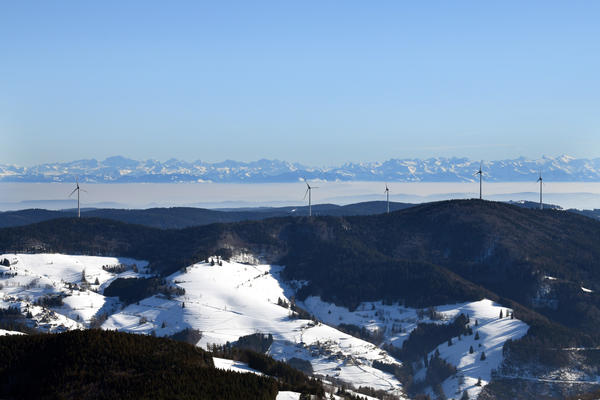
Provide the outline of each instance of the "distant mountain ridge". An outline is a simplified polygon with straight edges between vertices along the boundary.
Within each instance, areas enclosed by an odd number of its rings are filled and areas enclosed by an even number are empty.
[[[308,206],[289,207],[263,208],[252,208],[221,210],[213,210],[200,208],[182,207],[139,209],[85,209],[81,211],[82,218],[103,218],[152,227],[166,229],[178,229],[215,223],[225,223],[265,219],[276,217],[299,216],[308,216]],[[15,226],[21,226],[58,218],[72,217],[76,215],[76,210],[62,210],[58,211],[39,209],[28,209],[17,211],[0,212],[0,228]],[[341,206],[333,204],[322,204],[312,205],[313,215],[343,216],[370,215],[384,213],[386,209],[386,203],[382,201],[372,201]],[[414,206],[408,203],[390,202],[389,206],[391,212]]]
[[[285,207],[237,208],[229,209],[211,209],[188,207],[153,208],[143,209],[90,208],[81,210],[81,218],[102,218],[163,229],[180,229],[195,226],[199,226],[217,223],[227,223],[245,221],[256,221],[269,218],[293,216],[297,217],[308,216],[308,206],[289,206]],[[0,212],[0,228],[28,225],[52,219],[72,217],[76,215],[76,209],[53,210],[39,209],[22,209],[24,210]],[[313,216],[353,216],[382,214],[386,212],[386,201],[370,201],[345,205],[327,204],[317,204],[312,206]],[[600,219],[600,210],[568,210],[591,218]],[[539,203],[524,201],[511,201],[507,203],[521,207],[535,209],[539,208]],[[389,207],[392,212],[415,206],[417,204],[394,202],[390,202]],[[559,206],[544,203],[544,209],[561,210]]]
[[[479,161],[462,158],[394,159],[382,162],[349,163],[334,167],[314,167],[284,161],[263,159],[250,162],[243,162],[228,160],[216,163],[197,161],[190,162],[173,159],[162,162],[155,160],[138,161],[120,156],[114,156],[101,161],[89,159],[60,163],[49,163],[28,167],[0,164],[0,182],[72,182],[78,176],[81,181],[91,183],[155,183],[190,182],[253,183],[272,183],[295,182],[303,178],[327,181],[379,181],[402,182],[470,182],[475,180],[474,172],[479,168]],[[557,157],[545,157],[535,160],[522,157],[508,160],[483,161],[484,179],[494,182],[515,182],[535,180],[540,169],[547,180],[567,182],[600,182],[600,158],[590,159],[579,159],[564,155]]]

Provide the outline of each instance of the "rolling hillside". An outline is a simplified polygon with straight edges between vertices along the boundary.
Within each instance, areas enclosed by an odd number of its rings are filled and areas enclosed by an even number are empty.
[[[304,282],[295,289],[296,300],[307,302],[314,297],[356,313],[367,303],[397,304],[420,309],[454,303],[473,303],[486,298],[513,309],[515,317],[531,326],[526,336],[504,347],[508,357],[502,367],[502,377],[516,374],[515,365],[537,365],[537,372],[530,372],[533,379],[565,369],[572,372],[583,365],[593,369],[600,365],[592,352],[573,353],[575,348],[593,349],[600,344],[596,327],[600,324],[600,274],[597,261],[600,257],[600,221],[560,210],[535,210],[502,203],[474,200],[458,200],[420,205],[386,215],[335,217],[290,217],[193,227],[179,230],[152,228],[101,219],[59,219],[29,226],[0,229],[0,245],[3,252],[59,252],[71,254],[116,255],[149,260],[149,271],[167,277],[194,263],[218,255],[226,259],[256,263],[260,260],[285,266],[281,273],[282,282]],[[403,356],[399,349],[390,348],[389,352]],[[441,354],[449,354],[438,347]]]
[[[276,217],[295,216],[308,216],[308,206],[299,207],[277,207],[230,209],[217,210],[188,207],[158,208],[142,209],[85,209],[81,211],[82,218],[103,218],[123,222],[165,229],[175,229],[219,223],[227,223],[251,220],[259,220]],[[69,210],[53,211],[41,209],[27,209],[23,210],[0,212],[0,228],[26,225],[56,219],[76,216],[76,210]],[[318,215],[344,216],[355,215],[370,215],[384,213],[386,209],[386,201],[372,201],[341,206],[332,204],[321,204],[313,206],[313,214]],[[406,203],[390,202],[390,211],[395,211],[410,207],[413,205]]]
[[[600,270],[597,266],[600,250],[597,241],[600,236],[600,223],[592,219],[558,210],[533,210],[489,201],[459,200],[424,204],[386,215],[346,217],[282,218],[195,227],[181,230],[161,230],[98,219],[61,219],[28,226],[0,230],[0,245],[5,252],[26,251],[54,251],[72,254],[117,255],[149,260],[152,270],[167,275],[192,262],[217,254],[226,256],[244,252],[286,266],[285,278],[310,281],[299,295],[322,294],[325,299],[353,308],[358,302],[384,299],[422,306],[478,299],[491,292],[543,313],[549,318],[594,335],[599,306]]]

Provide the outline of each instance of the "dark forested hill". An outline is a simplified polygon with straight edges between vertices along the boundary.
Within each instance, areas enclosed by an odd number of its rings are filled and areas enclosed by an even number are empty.
[[[156,208],[144,209],[85,209],[81,211],[82,218],[101,218],[165,229],[177,229],[194,226],[206,225],[214,223],[227,223],[251,220],[260,220],[274,217],[297,216],[308,216],[308,207],[302,206],[300,207],[275,207],[228,209],[217,210],[188,207]],[[48,220],[76,216],[76,210],[69,210],[53,211],[41,209],[27,209],[25,210],[0,212],[0,228],[26,225],[41,222]],[[313,215],[345,216],[354,215],[370,215],[384,213],[386,209],[386,201],[372,201],[341,206],[332,204],[321,204],[313,206]],[[413,206],[407,203],[390,202],[390,210],[395,211]]]
[[[587,210],[583,210],[571,209],[569,211],[583,215],[588,216],[588,217],[600,220],[600,209]]]
[[[576,331],[596,335],[600,317],[600,221],[563,211],[527,209],[503,203],[475,200],[458,200],[424,204],[385,215],[338,217],[291,217],[202,226],[176,230],[163,230],[94,218],[52,220],[35,225],[0,229],[0,251],[46,251],[129,256],[148,260],[157,272],[168,274],[190,263],[217,254],[228,257],[237,252],[246,252],[286,265],[285,278],[309,280],[310,284],[301,290],[299,297],[317,293],[327,300],[351,307],[368,300],[400,301],[419,307],[488,297],[516,302]]]
[[[275,399],[278,391],[278,383],[273,379],[250,374],[243,374],[215,369],[211,355],[197,347],[163,338],[106,331],[88,330],[63,333],[26,336],[0,336],[0,398],[15,399],[216,399]]]

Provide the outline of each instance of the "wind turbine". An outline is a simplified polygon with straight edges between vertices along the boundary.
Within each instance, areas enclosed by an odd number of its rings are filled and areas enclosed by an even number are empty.
[[[76,179],[76,187],[71,193],[69,196],[70,198],[73,194],[73,193],[77,192],[77,200],[78,214],[78,218],[80,218],[80,191],[83,191],[87,193],[88,192],[80,188],[78,181],[78,176]]]
[[[482,198],[482,173],[483,175],[482,168],[482,162],[480,162],[480,166],[479,170],[473,175],[479,175],[479,180],[480,186],[479,197],[480,201]]]
[[[390,191],[386,182],[385,186],[385,190],[384,193],[386,194],[387,208],[387,212],[389,215],[390,210],[389,205],[389,193]]]
[[[540,183],[540,210],[543,210],[542,192],[542,188],[543,180],[541,172],[541,170],[540,169],[539,176],[539,177],[537,181],[538,182]]]
[[[304,179],[305,182],[307,186],[307,189],[304,196],[304,198],[305,200],[308,193],[309,205],[309,216],[312,216],[312,206],[311,195],[312,189],[315,189],[319,187],[310,186],[306,179]]]

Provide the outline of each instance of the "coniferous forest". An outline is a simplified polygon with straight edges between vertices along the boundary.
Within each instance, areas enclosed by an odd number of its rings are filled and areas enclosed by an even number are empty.
[[[164,338],[98,330],[87,330],[55,334],[0,337],[0,397],[10,399],[215,399],[274,399],[279,389],[277,381],[273,378],[214,369],[212,355],[194,346]]]

